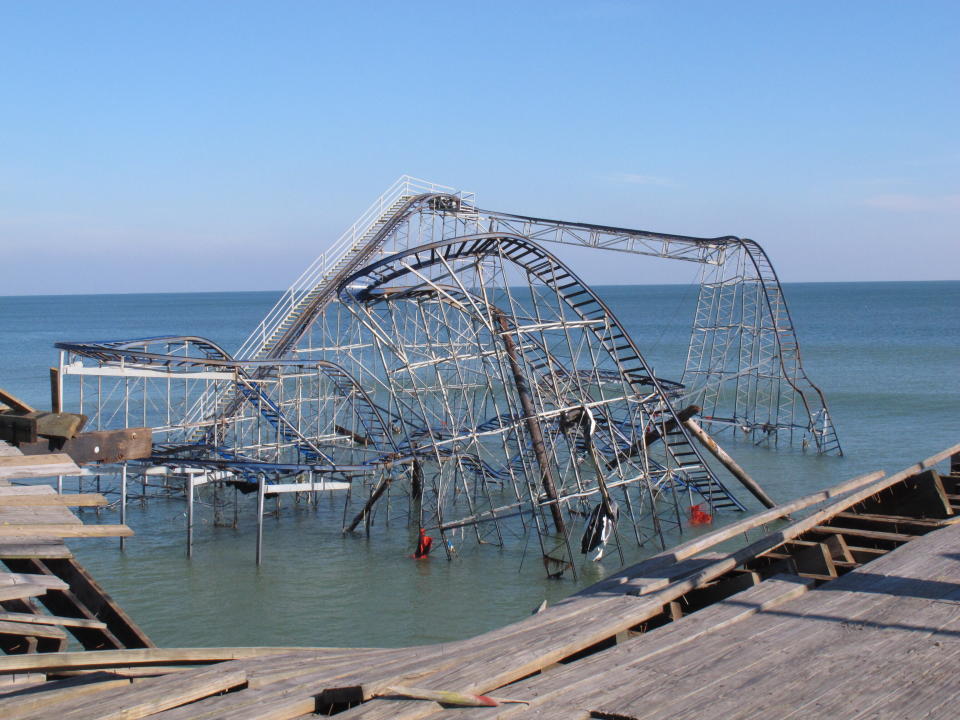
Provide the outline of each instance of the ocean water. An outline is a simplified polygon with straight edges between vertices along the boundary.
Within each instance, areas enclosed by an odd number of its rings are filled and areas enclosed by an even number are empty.
[[[198,510],[194,558],[186,559],[183,501],[151,500],[145,508],[134,502],[128,509],[128,522],[137,532],[121,553],[116,539],[72,541],[71,546],[84,564],[158,644],[169,646],[242,645],[313,645],[392,646],[441,641],[468,636],[524,617],[544,599],[553,602],[615,570],[619,563],[609,561],[581,568],[579,579],[545,580],[534,546],[515,541],[506,548],[476,547],[449,561],[441,555],[420,563],[408,559],[414,538],[404,523],[376,524],[370,537],[341,535],[341,499],[325,497],[316,509],[286,501],[278,517],[266,521],[264,564],[254,564],[255,523],[247,511],[236,529],[213,527],[208,513]],[[775,499],[784,501],[874,469],[894,471],[960,441],[960,282],[787,284],[785,288],[809,376],[825,391],[846,457],[821,457],[795,449],[767,450],[721,435],[720,441]],[[236,348],[274,302],[277,293],[173,294],[0,297],[0,386],[41,408],[50,406],[47,368],[57,363],[56,340],[101,340],[177,334],[206,336],[229,349]],[[680,379],[697,287],[673,286],[612,286],[596,288],[630,332],[659,376]],[[656,552],[657,548],[630,549],[628,562]],[[114,508],[102,510],[102,522],[117,522]],[[758,506],[744,491],[737,493],[752,509]],[[735,519],[732,513],[717,517],[717,524]],[[86,510],[86,522],[96,522],[93,510]]]

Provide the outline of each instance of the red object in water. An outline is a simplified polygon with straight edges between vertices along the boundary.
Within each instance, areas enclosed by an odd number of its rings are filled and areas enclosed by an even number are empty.
[[[712,515],[702,510],[700,504],[690,506],[690,521],[691,525],[695,525],[712,524]]]
[[[424,529],[421,527],[417,547],[413,556],[416,559],[421,559],[426,557],[429,555],[432,545],[432,538],[426,534]]]

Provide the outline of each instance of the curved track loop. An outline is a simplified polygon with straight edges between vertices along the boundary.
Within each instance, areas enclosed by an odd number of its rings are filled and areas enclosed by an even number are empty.
[[[421,272],[440,264],[448,267],[466,258],[477,260],[490,257],[506,260],[550,289],[575,316],[610,357],[631,388],[635,399],[643,406],[647,421],[659,426],[670,465],[683,476],[684,481],[712,501],[717,507],[732,506],[742,508],[716,477],[681,423],[669,422],[677,417],[667,392],[654,375],[637,347],[606,304],[574,272],[548,251],[523,236],[494,233],[482,233],[422,245],[388,256],[346,277],[340,284],[340,299],[344,304],[374,300],[378,291],[406,277],[422,277]],[[364,288],[354,293],[349,288],[354,284]],[[493,325],[494,318],[489,316],[488,321]]]
[[[711,238],[686,236],[586,223],[571,222],[484,210],[476,211],[490,229],[516,233],[540,242],[583,246],[699,263],[708,271],[703,279],[688,350],[688,357],[683,378],[693,391],[691,395],[719,424],[745,428],[755,440],[777,442],[781,434],[801,434],[805,444],[811,437],[819,453],[843,455],[823,391],[809,378],[802,365],[799,343],[780,282],[764,249],[755,241],[730,235]],[[790,390],[780,387],[781,380]],[[802,410],[796,407],[798,397]]]
[[[577,245],[699,263],[717,278],[703,280],[684,371],[689,398],[705,408],[705,420],[719,429],[739,427],[758,443],[777,444],[783,435],[791,441],[799,434],[805,447],[811,440],[819,453],[843,455],[823,391],[810,380],[803,367],[797,337],[780,283],[764,250],[754,241],[733,236],[695,237],[580,222],[572,222],[479,209],[462,202],[455,193],[427,193],[402,197],[373,226],[362,242],[345,254],[317,285],[291,303],[288,313],[264,340],[254,357],[284,357],[300,340],[329,303],[341,282],[385,246],[402,222],[418,212],[462,219],[464,225],[504,235],[519,235],[540,243]],[[220,403],[226,416],[232,409],[231,403]]]

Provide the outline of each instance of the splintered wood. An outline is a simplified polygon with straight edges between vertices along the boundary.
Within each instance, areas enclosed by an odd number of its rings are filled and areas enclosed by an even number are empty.
[[[960,654],[960,523],[954,513],[960,503],[960,473],[940,476],[930,468],[959,451],[960,444],[890,477],[871,475],[742,520],[660,554],[514,624],[470,639],[437,645],[398,649],[288,648],[151,649],[0,656],[0,678],[23,678],[0,684],[0,717],[23,720],[32,718],[293,719],[336,714],[345,720],[442,720],[535,719],[700,720],[705,715],[726,718],[955,718],[960,692],[954,673]],[[808,516],[734,551],[715,550],[735,534],[803,508]],[[50,648],[64,631],[82,630],[60,621],[34,640]],[[3,587],[47,589],[23,572]],[[28,625],[27,619],[7,608],[0,622]]]

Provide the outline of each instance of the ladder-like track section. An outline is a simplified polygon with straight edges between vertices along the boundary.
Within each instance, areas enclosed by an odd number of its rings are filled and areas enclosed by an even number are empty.
[[[598,321],[585,324],[601,347],[607,352],[645,410],[647,418],[657,418],[665,427],[676,414],[665,391],[629,335],[624,330],[607,305],[561,261],[540,246],[521,236],[492,233],[483,233],[423,245],[386,257],[348,277],[341,284],[342,302],[360,302],[374,298],[377,291],[404,278],[441,263],[451,265],[464,258],[498,257],[509,261],[550,288],[579,321]],[[676,431],[663,433],[664,446],[673,469],[683,481],[714,502],[739,508],[743,507],[722,484],[711,469],[681,423],[675,422]],[[362,290],[352,293],[347,289],[354,285],[362,286]]]

